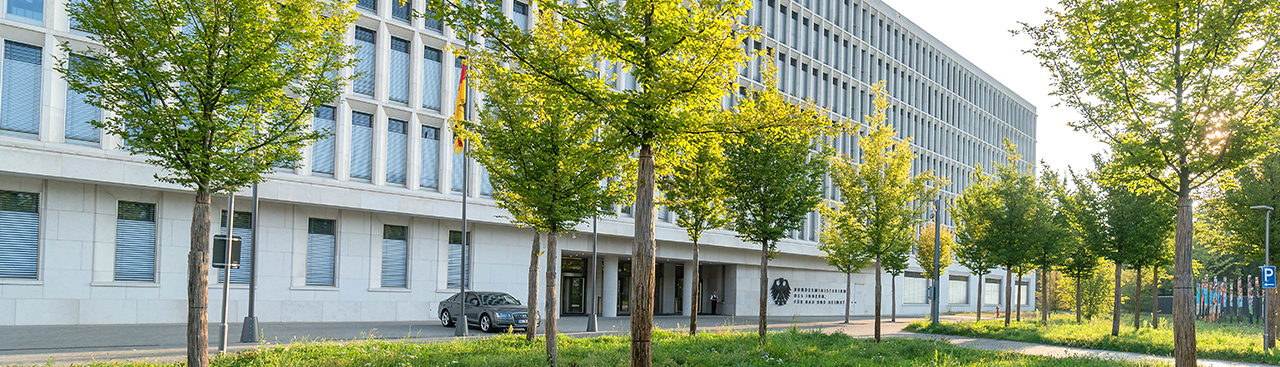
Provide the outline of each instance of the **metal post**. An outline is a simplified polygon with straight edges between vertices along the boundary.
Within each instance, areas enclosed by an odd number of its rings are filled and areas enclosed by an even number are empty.
[[[259,220],[259,205],[258,184],[253,184],[252,218],[251,239],[254,241],[251,249],[249,272],[250,272],[248,306],[248,311],[243,323],[241,339],[241,343],[256,343],[260,340],[257,325],[257,318],[255,313],[256,277],[256,271],[258,263],[258,248],[260,243],[258,234]]]
[[[587,332],[596,332],[598,329],[598,322],[596,312],[596,293],[595,289],[597,285],[596,272],[598,264],[597,242],[598,238],[598,232],[597,228],[598,216],[594,216],[592,223],[593,232],[592,241],[592,258],[591,265],[587,269],[590,275],[588,291],[588,309]]]
[[[220,324],[221,328],[219,346],[219,354],[224,354],[227,348],[228,330],[228,326],[227,319],[230,273],[232,261],[231,258],[231,252],[233,245],[233,240],[232,233],[234,226],[234,191],[228,195],[226,242],[224,248],[223,287],[221,307],[221,320]]]
[[[1261,289],[1263,306],[1262,314],[1264,319],[1263,346],[1264,352],[1274,346],[1270,344],[1272,342],[1271,335],[1273,321],[1270,312],[1270,304],[1275,289],[1265,289]],[[1265,225],[1264,230],[1265,246],[1264,265],[1271,266],[1270,247],[1270,215],[1274,208],[1266,205],[1257,205],[1249,208],[1253,210],[1261,210],[1265,211]]]
[[[468,231],[467,212],[467,202],[470,191],[469,183],[470,179],[469,168],[470,164],[467,160],[467,154],[469,150],[469,142],[463,141],[463,173],[464,179],[461,217],[462,221],[462,243],[461,275],[460,313],[455,331],[455,336],[467,336],[469,329],[466,311],[466,292],[468,280],[469,250],[471,243]],[[459,92],[466,93],[467,98],[464,102],[464,119],[470,120],[472,99],[470,83],[466,83],[466,90]],[[463,78],[465,78],[465,65]],[[470,47],[468,42],[468,52]]]
[[[933,277],[932,301],[931,314],[931,321],[933,325],[939,324],[939,299],[940,277],[942,270],[940,267],[940,242],[941,220],[941,197],[935,198],[935,209],[934,213],[935,219],[935,243],[933,265],[934,272]]]

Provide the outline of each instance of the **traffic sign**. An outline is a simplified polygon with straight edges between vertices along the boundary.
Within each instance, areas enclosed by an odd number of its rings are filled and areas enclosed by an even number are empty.
[[[1276,266],[1262,266],[1262,288],[1267,289],[1272,289],[1276,288]]]

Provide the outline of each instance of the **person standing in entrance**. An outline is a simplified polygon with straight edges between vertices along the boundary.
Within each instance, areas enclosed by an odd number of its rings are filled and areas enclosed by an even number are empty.
[[[719,301],[718,291],[713,291],[709,298],[711,303],[710,307],[711,311],[710,314],[714,315],[718,314],[717,309],[717,304]]]

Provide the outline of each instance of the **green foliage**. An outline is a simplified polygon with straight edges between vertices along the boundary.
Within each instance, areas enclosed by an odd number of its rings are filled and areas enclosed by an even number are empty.
[[[1032,221],[1033,231],[1029,245],[1028,262],[1032,268],[1047,271],[1054,269],[1066,262],[1068,248],[1078,239],[1072,236],[1070,218],[1066,208],[1070,204],[1065,183],[1058,172],[1043,164],[1040,182],[1035,187],[1034,195],[1030,198],[1035,209],[1027,219]]]
[[[489,170],[497,204],[509,213],[513,222],[549,233],[561,233],[569,231],[587,219],[597,215],[612,215],[612,204],[627,193],[621,184],[627,181],[619,174],[629,162],[626,151],[604,143],[596,135],[605,123],[600,115],[582,112],[584,105],[583,101],[556,92],[555,88],[525,70],[505,67],[490,53],[473,53],[470,64],[475,72],[469,78],[486,97],[479,121],[462,123],[456,131],[473,143],[469,154]],[[548,32],[552,30],[540,28],[536,32]]]
[[[293,167],[301,157],[300,149],[327,132],[314,131],[308,126],[315,107],[336,100],[347,79],[332,76],[354,61],[345,59],[353,50],[342,41],[355,17],[350,1],[334,0],[230,1],[158,2],[138,0],[68,2],[68,13],[99,47],[79,48],[64,42],[61,47],[66,53],[83,56],[59,61],[58,71],[64,75],[70,89],[88,95],[91,104],[113,112],[113,116],[93,123],[108,133],[119,136],[128,151],[167,171],[155,178],[205,192],[228,192],[260,181],[277,166]]]
[[[1117,172],[1113,182],[1146,190],[1161,187],[1182,197],[1224,172],[1230,172],[1273,148],[1267,143],[1277,133],[1276,109],[1280,78],[1280,39],[1280,3],[1268,0],[1181,2],[1134,0],[1104,2],[1061,0],[1062,10],[1049,10],[1050,19],[1040,26],[1023,25],[1022,31],[1032,37],[1037,45],[1030,50],[1053,75],[1054,94],[1084,117],[1071,126],[1091,132],[1111,145],[1118,159],[1112,163]]]
[[[829,239],[822,247],[844,246],[848,249],[823,250],[829,254],[843,252],[860,255],[853,257],[877,261],[890,273],[899,274],[905,269],[913,240],[913,227],[920,222],[924,207],[912,204],[932,200],[937,194],[939,186],[949,184],[946,179],[937,177],[931,169],[912,177],[911,167],[915,154],[910,146],[910,139],[897,140],[895,130],[889,125],[884,111],[890,106],[882,80],[872,86],[876,110],[869,118],[867,131],[861,132],[860,147],[863,152],[862,164],[852,157],[838,157],[831,159],[832,181],[842,194],[844,201],[830,203],[821,209],[827,223],[824,227],[824,237]]]
[[[663,347],[655,348],[654,365],[659,366],[897,366],[921,366],[958,367],[962,366],[1093,367],[1151,366],[1155,365],[1082,358],[1053,358],[962,348],[939,341],[898,338],[879,343],[838,333],[828,334],[818,331],[793,331],[772,334],[767,344],[760,346],[751,335],[739,333],[703,333],[693,336],[661,331],[655,333],[655,341]],[[221,367],[262,366],[546,366],[540,355],[540,340],[529,342],[517,336],[507,336],[429,344],[370,340],[366,341],[297,343],[242,352],[215,359],[213,365]],[[565,337],[560,340],[563,361],[567,366],[627,366],[627,338],[621,335],[579,339]],[[174,364],[98,362],[88,366],[178,367]]]
[[[934,223],[926,223],[919,227],[912,251],[916,261],[923,270],[923,275],[930,280],[934,278],[934,268],[933,264],[935,249],[935,227]],[[955,245],[951,231],[943,227],[940,234],[941,239],[939,249],[939,268],[944,270],[952,263],[952,250]]]
[[[1106,227],[1103,201],[1097,187],[1087,174],[1078,175],[1074,172],[1070,173],[1073,189],[1067,192],[1055,194],[1066,196],[1058,199],[1062,204],[1059,210],[1066,215],[1070,242],[1066,245],[1063,264],[1058,269],[1069,279],[1091,279],[1097,271],[1100,258],[1099,252],[1106,245]],[[1074,290],[1070,297],[1065,299],[1074,299]]]
[[[1155,191],[1142,191],[1123,185],[1103,182],[1100,186],[1107,192],[1104,200],[1107,240],[1100,250],[1100,255],[1115,263],[1120,263],[1137,267],[1148,267],[1154,264],[1166,264],[1161,258],[1168,255],[1165,242],[1172,236],[1176,209],[1173,204],[1173,195],[1167,192]],[[1101,174],[1104,177],[1113,173],[1105,169]]]
[[[1265,250],[1265,212],[1249,209],[1253,206],[1265,205],[1280,209],[1280,153],[1273,152],[1262,159],[1238,171],[1234,177],[1235,183],[1224,185],[1205,202],[1202,218],[1206,228],[1210,233],[1204,241],[1210,250],[1220,255],[1243,255],[1247,262],[1262,263]],[[1272,212],[1271,240],[1280,247],[1280,213]],[[1280,263],[1280,250],[1272,251],[1272,263]]]
[[[955,201],[950,208],[956,224],[955,236],[957,241],[955,255],[957,262],[979,276],[987,274],[998,265],[994,253],[988,250],[993,246],[995,228],[993,219],[998,215],[998,206],[993,177],[984,172],[980,164],[976,164],[969,185]]]
[[[1020,274],[1030,265],[1038,242],[1042,241],[1041,233],[1049,223],[1052,212],[1029,167],[1016,152],[1016,146],[1005,139],[1006,163],[997,165],[994,176],[976,169],[973,183],[964,191],[952,210],[959,223],[957,232],[961,245],[960,257],[962,264],[973,265],[983,269],[985,265],[1000,266]]]
[[[1114,265],[1104,261],[1096,264],[1089,272],[1076,277],[1059,276],[1055,274],[1054,301],[1054,309],[1075,312],[1075,302],[1077,282],[1081,291],[1081,317],[1091,320],[1098,315],[1110,315],[1113,307],[1114,278]],[[1122,298],[1127,298],[1126,294],[1133,294],[1129,293],[1122,293]]]
[[[1130,352],[1166,356],[1173,356],[1174,340],[1172,328],[1151,329],[1147,328],[1136,331],[1123,331],[1117,336],[1110,336],[1111,322],[1104,318],[1077,325],[1073,316],[1057,312],[1051,319],[1052,328],[1043,328],[1030,321],[1017,322],[1008,327],[994,321],[966,322],[945,322],[935,327],[923,321],[912,322],[905,330],[919,332],[1018,341],[1083,348]],[[1269,352],[1262,352],[1262,328],[1258,326],[1246,326],[1196,322],[1197,352],[1201,358],[1268,364],[1280,364],[1280,351],[1273,349]],[[1161,324],[1170,324],[1166,318]]]
[[[697,243],[706,230],[724,227],[730,223],[730,216],[726,208],[727,197],[722,185],[724,173],[724,154],[717,137],[710,137],[695,143],[694,150],[688,153],[688,157],[671,167],[671,174],[660,178],[658,183],[662,190],[663,202],[676,216],[676,223],[684,229],[692,241]]]

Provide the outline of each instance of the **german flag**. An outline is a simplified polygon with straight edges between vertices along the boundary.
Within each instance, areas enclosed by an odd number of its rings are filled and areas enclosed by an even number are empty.
[[[466,119],[467,81],[467,71],[468,67],[464,62],[460,72],[460,78],[457,91],[457,98],[453,117],[455,126]],[[465,146],[463,139],[456,134],[457,129],[455,128],[454,150],[455,154],[462,154]]]

